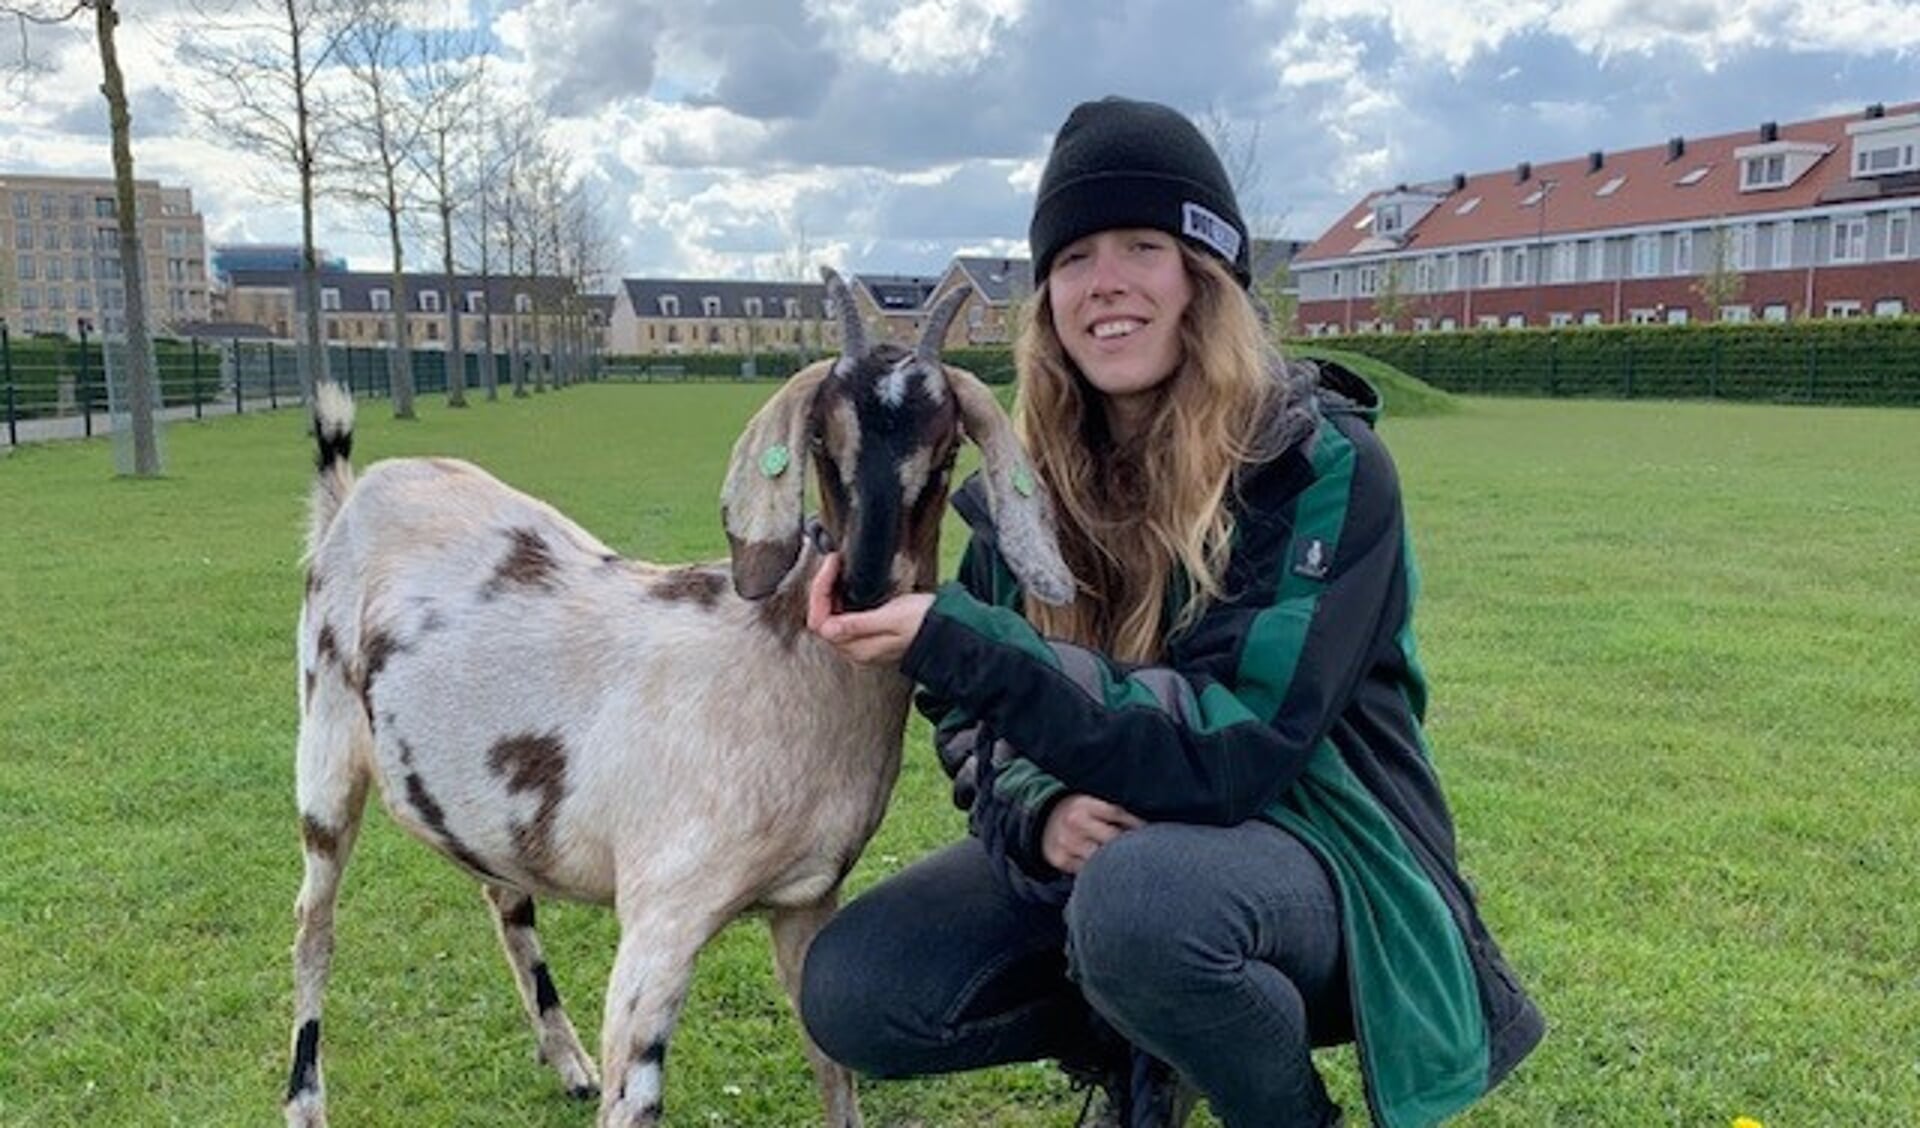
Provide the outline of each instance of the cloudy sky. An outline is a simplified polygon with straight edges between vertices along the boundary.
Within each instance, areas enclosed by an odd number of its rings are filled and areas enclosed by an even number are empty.
[[[1232,154],[1257,172],[1243,207],[1265,233],[1312,239],[1368,189],[1470,172],[1752,127],[1920,98],[1920,0],[1570,0],[680,0],[436,0],[485,31],[499,53],[498,80],[538,101],[579,176],[604,200],[627,275],[784,278],[802,246],[810,258],[862,272],[935,273],[956,253],[1021,254],[1033,188],[1053,132],[1075,102],[1114,92],[1169,102],[1231,137]],[[175,0],[133,0],[122,22],[140,175],[192,186],[214,241],[297,242],[298,211],[261,189],[275,172],[252,157],[220,150],[183,107],[193,78],[179,52],[199,31]],[[110,168],[96,61],[87,38],[34,33],[43,73],[0,87],[0,170],[105,176]],[[321,243],[363,268],[383,265],[378,218],[336,201],[323,205]]]

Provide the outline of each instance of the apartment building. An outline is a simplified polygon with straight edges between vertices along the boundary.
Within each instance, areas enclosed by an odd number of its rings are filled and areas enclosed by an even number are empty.
[[[117,197],[113,179],[0,174],[0,318],[16,333],[62,332],[76,336],[83,321],[89,332],[117,332],[124,328],[125,293],[118,250]],[[190,189],[146,180],[135,181],[136,205],[146,266],[146,291],[150,325],[159,333],[189,322],[206,320],[210,312],[203,217],[195,211]]]
[[[444,350],[450,331],[450,316],[458,316],[463,350],[480,351],[490,319],[495,351],[545,351],[561,331],[562,317],[586,326],[590,348],[606,349],[610,300],[578,292],[572,280],[546,276],[481,278],[466,275],[408,274],[397,288],[390,272],[321,271],[319,297],[324,338],[329,344],[380,347],[393,343],[395,308],[402,310],[409,347]],[[256,270],[234,269],[225,296],[225,320],[262,326],[272,338],[293,340],[300,334],[297,296],[300,273],[293,269]]]

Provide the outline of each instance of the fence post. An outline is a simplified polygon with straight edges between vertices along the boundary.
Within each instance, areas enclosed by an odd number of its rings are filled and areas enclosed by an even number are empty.
[[[1722,375],[1722,360],[1723,340],[1726,333],[1722,330],[1714,330],[1713,342],[1712,363],[1709,373],[1709,384],[1708,393],[1710,399],[1718,399],[1718,389]]]
[[[270,410],[277,410],[276,374],[276,350],[273,344],[269,343],[267,347],[267,366],[269,401]]]
[[[1547,392],[1550,397],[1557,397],[1557,348],[1558,334],[1550,331],[1548,335],[1548,354]]]
[[[6,386],[6,413],[10,446],[18,446],[15,388],[13,377],[9,332],[4,320],[0,318],[0,375],[3,375]]]
[[[78,390],[81,410],[83,415],[83,432],[88,437],[92,436],[90,378],[87,348],[87,337],[88,323],[83,317],[77,324],[79,343],[79,363]]]
[[[190,354],[191,360],[190,373],[192,402],[196,421],[202,418],[201,389],[200,379],[201,373],[200,340],[196,337],[190,340]]]
[[[234,411],[236,415],[243,414],[244,355],[242,349],[242,342],[236,337],[233,342]]]
[[[1806,363],[1806,375],[1807,379],[1806,396],[1808,404],[1817,402],[1816,376],[1816,342],[1815,335],[1810,332],[1807,336]]]
[[[1624,338],[1625,348],[1623,379],[1623,398],[1629,399],[1633,398],[1634,354],[1633,342],[1635,338],[1631,332]]]

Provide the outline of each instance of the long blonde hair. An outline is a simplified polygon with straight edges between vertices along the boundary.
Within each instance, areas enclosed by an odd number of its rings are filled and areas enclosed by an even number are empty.
[[[1269,351],[1248,294],[1218,261],[1179,244],[1193,292],[1179,328],[1183,354],[1176,374],[1156,387],[1146,430],[1122,443],[1109,434],[1099,395],[1068,356],[1053,326],[1048,289],[1039,286],[1018,339],[1015,423],[1037,469],[1054,493],[1063,553],[1081,583],[1078,599],[1063,609],[1028,601],[1026,615],[1044,634],[1097,648],[1122,661],[1143,662],[1162,659],[1167,639],[1196,620],[1210,602],[1220,597],[1234,530],[1227,499],[1238,468],[1250,457],[1279,387],[1269,369]]]

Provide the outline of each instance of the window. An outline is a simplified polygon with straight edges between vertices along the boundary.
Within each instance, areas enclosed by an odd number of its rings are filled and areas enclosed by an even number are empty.
[[[1443,316],[1440,320],[1439,327],[1442,332],[1451,332],[1457,330],[1457,324],[1456,319],[1451,316]]]
[[[1583,311],[1580,321],[1583,326],[1591,326],[1603,324],[1602,314],[1598,311],[1594,310]]]
[[[1675,252],[1674,273],[1684,275],[1692,273],[1693,267],[1693,237],[1691,231],[1680,231],[1675,235]]]
[[[1896,317],[1901,316],[1905,313],[1904,300],[1897,298],[1876,300],[1873,310],[1874,317]]]
[[[1378,234],[1391,234],[1399,231],[1401,227],[1401,209],[1397,204],[1376,208],[1375,215],[1374,231]]]
[[[465,312],[472,314],[479,314],[486,312],[485,291],[477,290],[470,290],[465,292],[464,298]]]
[[[1866,230],[1867,224],[1864,216],[1837,218],[1832,221],[1832,240],[1830,262],[1861,262],[1865,260]]]
[[[1356,294],[1363,296],[1370,296],[1376,293],[1378,289],[1379,271],[1376,266],[1366,266],[1358,270],[1356,280]]]
[[[801,317],[801,309],[799,300],[795,298],[785,298],[784,303],[784,314],[786,318],[796,320]]]
[[[329,340],[339,340],[341,336],[341,323],[336,320],[329,320],[326,324],[326,335]]]
[[[392,296],[390,290],[383,288],[375,288],[370,291],[369,297],[371,310],[378,312],[390,312],[392,308]]]
[[[1499,284],[1499,258],[1497,252],[1490,250],[1480,252],[1477,265],[1476,284],[1481,287],[1489,287]]]
[[[1514,249],[1513,256],[1511,278],[1514,284],[1519,285],[1527,283],[1530,278],[1528,249],[1523,246]]]
[[[1341,271],[1336,270],[1331,272],[1330,291],[1332,296],[1337,297],[1342,296],[1343,278]]]
[[[1635,308],[1629,310],[1628,320],[1630,324],[1641,325],[1649,325],[1658,323],[1659,318],[1656,310],[1649,308]]]
[[[426,339],[430,341],[439,341],[441,325],[439,321],[429,321],[425,323],[425,329]]]
[[[1855,151],[1855,176],[1875,176],[1910,170],[1916,167],[1916,149],[1912,143],[1883,145],[1875,148],[1862,148]]]
[[[1595,192],[1595,196],[1599,198],[1611,197],[1625,182],[1626,176],[1615,176],[1607,181]]]
[[[34,248],[33,228],[24,224],[16,225],[15,238],[15,248],[19,250],[30,250]]]
[[[658,302],[660,315],[666,317],[677,317],[680,313],[680,305],[678,295],[659,295]]]
[[[16,265],[16,275],[21,280],[32,280],[37,277],[36,260],[32,254],[22,254],[17,256]]]
[[[709,295],[702,298],[702,308],[703,316],[707,318],[715,318],[720,316],[721,310],[721,299],[716,296]],[[715,336],[712,340],[718,340]]]
[[[1659,236],[1650,234],[1634,236],[1632,246],[1632,273],[1634,277],[1651,277],[1659,272]]]
[[[46,287],[46,304],[50,310],[59,311],[64,311],[66,304],[63,288],[55,285]]]
[[[1446,279],[1445,286],[1447,290],[1451,291],[1460,289],[1460,260],[1458,254],[1447,256],[1446,265]]]
[[[74,257],[72,261],[72,278],[77,281],[87,281],[90,277],[90,260],[86,257]]]
[[[44,271],[44,279],[50,282],[57,282],[64,279],[64,259],[57,256],[49,256],[46,261]]]
[[[1860,317],[1862,312],[1862,302],[1851,300],[1827,301],[1825,305],[1825,317],[1832,319],[1851,319]]]
[[[74,295],[76,309],[84,311],[92,308],[93,303],[92,290],[88,287],[78,287]]]
[[[1746,323],[1752,321],[1752,308],[1747,305],[1729,305],[1720,307],[1719,314],[1720,321],[1730,323]]]
[[[111,197],[94,197],[94,218],[117,218],[117,201]]]
[[[320,300],[321,311],[339,311],[341,307],[341,293],[338,288],[328,287],[321,289]]]
[[[1590,281],[1599,281],[1605,278],[1605,241],[1596,239],[1587,243],[1587,265],[1586,278]]]
[[[423,290],[418,293],[417,298],[420,311],[428,313],[437,313],[442,312],[442,295],[440,291],[434,290]]]
[[[1575,279],[1577,269],[1578,243],[1563,242],[1554,245],[1552,252],[1552,281],[1557,282],[1570,282]]]
[[[1731,265],[1734,269],[1743,271],[1753,269],[1757,260],[1756,254],[1758,233],[1757,225],[1743,224],[1734,227],[1731,232],[1730,241],[1730,257]]]
[[[1431,331],[1432,327],[1432,319],[1428,317],[1416,317],[1413,322],[1413,331],[1417,333],[1423,333]]]
[[[12,214],[16,219],[23,220],[31,218],[31,201],[25,194],[15,194],[12,198]]]
[[[1524,328],[1526,323],[1524,315],[1517,313],[1507,315],[1505,322],[1505,327],[1511,329],[1517,329]]]
[[[1568,327],[1572,322],[1572,317],[1570,313],[1564,312],[1549,312],[1548,325],[1554,328]]]
[[[1793,261],[1792,249],[1793,235],[1793,223],[1789,220],[1776,222],[1772,225],[1770,255],[1770,266],[1777,269],[1791,266]]]
[[[533,300],[531,295],[526,293],[518,293],[514,295],[513,308],[515,314],[531,314],[533,310]],[[677,299],[674,299],[674,308],[673,312],[677,314]]]
[[[1743,164],[1742,188],[1747,189],[1784,186],[1786,182],[1785,154],[1775,154],[1747,158]]]
[[[19,289],[18,298],[19,307],[23,310],[37,310],[39,306],[39,295],[37,287],[31,286],[26,286]]]
[[[1476,196],[1468,199],[1456,208],[1455,215],[1464,216],[1473,212],[1477,207],[1481,201],[1481,197]]]
[[[1890,259],[1904,259],[1910,253],[1912,220],[1911,212],[1897,211],[1888,214],[1887,223],[1886,257]]]
[[[1498,329],[1501,321],[1497,315],[1482,315],[1477,318],[1476,324],[1477,328],[1484,330],[1489,330]]]
[[[1434,287],[1434,262],[1430,257],[1417,260],[1415,267],[1414,289],[1418,292],[1431,292]]]
[[[1670,325],[1683,325],[1689,322],[1689,310],[1685,307],[1675,307],[1666,311],[1666,322]]]
[[[1706,176],[1710,170],[1710,166],[1701,166],[1690,171],[1678,179],[1676,183],[1682,186],[1690,186],[1696,184]]]
[[[744,309],[746,317],[757,318],[762,317],[763,309],[762,299],[754,297],[744,299]]]

